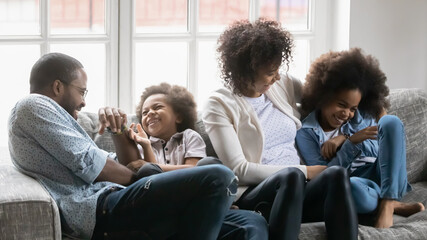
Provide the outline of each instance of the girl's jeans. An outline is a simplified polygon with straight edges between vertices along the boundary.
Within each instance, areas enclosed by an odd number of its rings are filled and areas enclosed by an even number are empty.
[[[390,115],[386,115],[379,120],[378,125],[378,140],[379,148],[377,160],[372,164],[368,164],[353,172],[350,179],[353,198],[355,203],[356,211],[363,214],[372,212],[377,208],[379,199],[393,199],[400,200],[405,193],[411,189],[407,181],[406,162],[406,149],[404,128],[402,123],[398,117]]]

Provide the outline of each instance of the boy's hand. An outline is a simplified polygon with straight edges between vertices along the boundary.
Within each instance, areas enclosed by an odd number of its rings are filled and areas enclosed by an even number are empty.
[[[146,161],[139,159],[140,160],[136,160],[131,162],[127,165],[127,169],[128,168],[133,171],[136,172],[145,164],[147,163]]]
[[[132,123],[129,128],[128,131],[128,137],[138,143],[144,148],[152,145],[147,135],[143,129],[141,125],[142,124],[137,124],[136,127],[138,132],[136,133],[133,129],[135,125],[136,124]]]
[[[329,160],[333,158],[336,154],[338,148],[345,142],[346,138],[346,137],[341,135],[330,139],[323,144],[321,148],[321,155],[325,158]]]
[[[357,132],[350,137],[349,139],[353,144],[357,144],[362,142],[368,139],[377,139],[378,129],[377,131],[377,126],[370,126]]]

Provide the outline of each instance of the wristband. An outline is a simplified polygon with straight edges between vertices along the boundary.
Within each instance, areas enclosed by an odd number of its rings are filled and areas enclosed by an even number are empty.
[[[106,128],[107,132],[111,133],[113,135],[120,135],[124,133],[127,129],[127,126],[126,125],[122,125],[121,130],[121,132],[113,132],[110,127],[108,127]]]

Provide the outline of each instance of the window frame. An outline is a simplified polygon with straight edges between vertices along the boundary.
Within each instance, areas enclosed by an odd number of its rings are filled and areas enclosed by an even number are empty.
[[[134,10],[135,4],[135,0],[131,1],[120,1],[120,10],[119,19],[120,30],[119,43],[119,74],[118,107],[127,112],[134,113],[137,100],[133,95],[135,72],[135,42],[142,42],[165,41],[173,41],[177,40],[186,42],[188,45],[188,60],[187,64],[188,68],[187,83],[187,87],[197,100],[198,80],[197,82],[198,70],[198,43],[201,41],[212,40],[216,41],[221,33],[201,32],[198,31],[198,26],[199,0],[187,0],[188,8],[187,17],[188,33],[135,33],[135,14]],[[309,5],[308,22],[308,30],[304,31],[291,31],[295,40],[307,40],[309,45],[309,56],[307,56],[307,66],[318,56],[329,49],[328,40],[328,14],[329,4],[328,0],[308,0]],[[248,20],[253,21],[259,18],[259,0],[249,0],[249,13]]]
[[[167,34],[163,33],[145,33],[135,34],[134,15],[134,10],[135,1],[105,0],[105,8],[106,30],[105,34],[69,35],[50,35],[49,0],[40,0],[40,35],[0,36],[0,45],[11,44],[15,45],[24,44],[36,44],[40,46],[40,56],[50,52],[50,44],[79,43],[104,43],[106,47],[105,77],[106,95],[104,101],[106,105],[118,107],[130,113],[134,112],[137,99],[133,96],[134,81],[135,57],[134,51],[136,42],[165,41],[172,39],[184,41],[188,44],[188,65],[187,87],[197,100],[197,94],[198,84],[197,80],[198,72],[198,45],[200,41],[215,40],[219,37],[220,33],[198,32],[199,0],[187,0],[188,8],[188,33]],[[309,0],[309,29],[305,31],[291,31],[295,40],[308,40],[310,54],[307,58],[307,65],[322,53],[329,50],[331,41],[329,24],[330,0]],[[249,0],[249,21],[255,21],[259,16],[259,0]]]
[[[118,10],[119,6],[119,0],[105,0],[105,34],[60,34],[50,35],[50,14],[49,0],[39,0],[39,15],[40,35],[0,35],[0,45],[9,45],[32,44],[40,46],[40,56],[41,56],[50,52],[50,46],[53,44],[82,44],[101,43],[105,44],[105,55],[106,59],[105,63],[105,87],[106,85],[104,101],[106,105],[117,106],[118,104],[118,94],[117,90],[118,86],[118,66],[119,62],[118,49],[118,24],[119,14]],[[88,81],[91,81],[90,76],[88,76]],[[96,91],[96,89],[90,89],[90,91]]]
[[[198,25],[198,0],[188,0],[188,23],[189,33],[171,34],[142,34],[135,37],[134,30],[133,11],[134,1],[105,0],[105,34],[69,35],[50,35],[50,30],[49,8],[50,0],[39,0],[39,14],[40,34],[32,35],[0,35],[0,45],[25,45],[29,44],[39,46],[40,56],[49,52],[51,44],[78,43],[105,43],[105,94],[104,101],[107,106],[120,107],[128,113],[134,113],[137,99],[134,99],[133,93],[135,58],[134,54],[135,44],[135,38],[139,41],[150,41],[173,37],[186,41],[188,45],[188,88],[197,98],[198,54],[198,43],[207,40],[216,40],[220,33],[195,32]],[[314,59],[331,48],[334,39],[332,33],[333,29],[332,18],[334,2],[330,0],[309,0],[309,21],[310,27],[308,31],[292,32],[295,40],[305,39],[309,41],[310,51],[307,61],[308,65]],[[249,0],[249,21],[255,21],[259,16],[259,0]],[[95,81],[89,76],[88,81]],[[89,89],[90,93],[97,89]],[[7,117],[8,112],[3,117]]]

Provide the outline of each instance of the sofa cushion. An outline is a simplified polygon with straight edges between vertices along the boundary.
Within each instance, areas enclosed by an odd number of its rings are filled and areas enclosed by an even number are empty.
[[[201,117],[201,113],[199,112],[198,116],[198,120],[196,123],[195,130],[200,134],[206,145],[206,152],[207,156],[217,157],[217,155],[214,149],[207,133],[206,132],[204,124]]]
[[[395,215],[394,220],[394,224],[391,228],[383,229],[376,228],[369,226],[359,225],[359,234],[358,239],[423,239],[427,239],[427,211],[423,211],[413,215],[407,218],[400,217]],[[302,224],[298,240],[310,240],[314,239],[319,240],[325,240],[327,239],[324,222],[318,222],[314,223],[306,223]]]
[[[411,184],[412,188],[412,191],[408,192],[402,199],[403,202],[420,202],[427,206],[427,183],[426,181],[422,181],[422,182],[413,183]]]
[[[394,224],[391,228],[385,229],[379,229],[369,226],[359,225],[359,239],[427,239],[427,210],[408,217],[405,217],[394,215]],[[305,239],[318,239],[316,240],[327,239],[324,222],[317,222],[315,223],[305,223],[301,225],[301,229],[299,237],[300,240]],[[427,207],[427,182],[417,182],[412,185],[413,190],[404,196],[402,200],[404,202],[421,202]]]
[[[427,124],[427,94],[420,89],[395,89],[391,91],[389,98],[390,98],[391,106],[389,113],[397,116],[401,119],[405,126],[407,151],[407,169],[408,179],[410,183],[427,180],[427,174],[421,174],[427,172],[427,146],[426,142],[427,130],[426,126]]]

